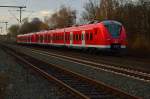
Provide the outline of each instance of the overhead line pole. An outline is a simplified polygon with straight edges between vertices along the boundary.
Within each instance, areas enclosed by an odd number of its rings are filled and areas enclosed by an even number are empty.
[[[2,29],[4,28],[0,27],[1,31],[2,34]]]
[[[8,22],[0,22],[1,23],[5,23],[6,27],[6,33],[7,31]]]
[[[27,7],[25,6],[0,6],[1,7],[8,7],[15,8],[19,8],[20,14],[20,20],[19,20],[21,24],[22,20],[22,9]]]

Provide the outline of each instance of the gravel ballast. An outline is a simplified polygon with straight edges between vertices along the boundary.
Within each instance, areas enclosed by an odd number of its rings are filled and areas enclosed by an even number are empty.
[[[86,66],[85,65],[72,62],[70,62],[60,59],[48,56],[45,56],[40,54],[34,53],[28,50],[21,50],[20,48],[21,52],[25,52],[24,53],[34,57],[35,58],[36,58],[49,63],[51,64],[55,64],[59,66],[64,66],[62,67],[67,68],[75,72],[77,72],[84,75],[97,80],[104,82],[106,84],[111,85],[127,92],[133,95],[139,96],[144,98],[145,99],[150,99],[150,84],[145,82],[130,78],[124,76],[118,75],[111,73],[109,73],[105,71],[98,69],[96,69]]]
[[[25,68],[24,67],[23,65],[17,62],[19,60],[17,60],[13,57],[12,57],[5,52],[0,45],[0,99],[56,99],[65,98],[65,97],[67,93],[64,92],[63,89],[62,89],[58,87],[53,83],[48,81],[37,74],[32,72],[32,71]]]

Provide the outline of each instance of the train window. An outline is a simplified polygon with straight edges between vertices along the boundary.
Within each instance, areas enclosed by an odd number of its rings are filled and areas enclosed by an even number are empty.
[[[47,41],[47,35],[44,35],[44,41]]]
[[[52,36],[50,34],[49,36],[49,41],[53,40],[52,39]]]
[[[66,38],[66,40],[70,40],[68,38],[69,35],[67,33]]]
[[[97,28],[94,29],[95,35],[97,35],[98,31],[97,32]]]
[[[57,40],[57,35],[55,33],[55,40]]]
[[[45,36],[48,38],[46,38],[48,42],[49,40],[49,35]]]
[[[65,34],[65,40],[67,40],[67,34]]]
[[[54,40],[54,35],[52,35],[52,40]]]
[[[61,40],[63,40],[63,34],[61,37]]]
[[[75,35],[73,35],[73,40],[75,40]]]
[[[93,38],[93,34],[91,32],[90,34],[90,40],[94,39]]]
[[[75,40],[77,40],[77,34],[76,35],[75,39],[76,38]]]
[[[43,40],[43,36],[41,36],[41,43]]]
[[[55,35],[53,35],[53,40],[55,40]]]
[[[81,35],[81,40],[84,40],[84,34]]]
[[[46,41],[48,41],[48,35],[46,35]]]
[[[76,35],[73,36],[75,36],[74,39],[75,41],[76,39]]]
[[[76,35],[74,35],[74,40],[76,40]]]
[[[40,36],[40,42],[42,42],[42,36]]]
[[[41,36],[41,43],[43,40],[43,36]]]
[[[56,34],[56,40],[58,40],[58,36]]]
[[[48,41],[48,35],[46,35],[46,41]]]
[[[28,42],[30,42],[30,35],[28,38]]]
[[[70,40],[70,35],[68,33],[68,40]]]
[[[76,40],[78,40],[78,34],[76,34]]]
[[[81,34],[79,34],[79,40],[81,40]]]
[[[89,35],[90,34],[86,33],[86,40],[89,40]]]

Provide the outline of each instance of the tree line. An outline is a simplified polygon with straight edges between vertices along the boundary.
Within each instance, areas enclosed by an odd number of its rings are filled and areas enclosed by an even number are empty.
[[[146,0],[88,0],[88,2],[84,4],[84,11],[80,14],[81,18],[79,19],[75,18],[77,17],[77,12],[76,10],[69,7],[63,6],[57,11],[50,16],[46,18],[44,22],[40,21],[38,18],[34,18],[30,23],[27,19],[24,20],[22,25],[21,26],[17,25],[12,25],[9,29],[9,34],[14,35],[26,33],[31,32],[36,32],[36,31],[52,29],[59,28],[67,27],[78,24],[89,23],[95,21],[101,21],[109,19],[110,20],[115,20],[121,22],[125,27],[127,32],[128,40],[128,45],[129,49],[135,50],[146,51],[150,51],[150,43],[149,45],[150,39],[150,1]]]

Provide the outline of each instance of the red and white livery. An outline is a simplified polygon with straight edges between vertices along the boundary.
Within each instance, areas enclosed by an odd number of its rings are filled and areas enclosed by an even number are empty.
[[[59,29],[45,31],[32,33],[29,33],[17,36],[17,43],[30,44],[51,45],[56,46],[58,46],[74,47],[79,48],[87,48],[106,49],[122,49],[126,48],[127,43],[126,40],[126,34],[125,29],[122,24],[116,21],[110,20],[106,20],[108,21],[103,21],[99,23],[90,24],[86,25],[70,27]]]

